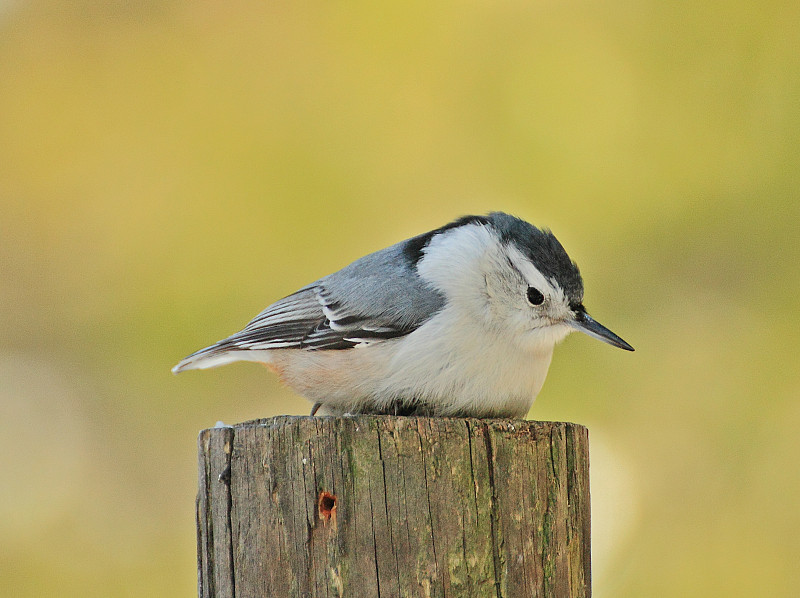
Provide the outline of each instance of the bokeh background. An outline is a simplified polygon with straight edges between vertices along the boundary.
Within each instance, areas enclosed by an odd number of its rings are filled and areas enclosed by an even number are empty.
[[[595,596],[794,596],[800,584],[800,386],[798,314],[800,307],[800,3],[787,0],[675,3],[654,1],[285,2],[0,0],[0,596],[192,596],[196,592],[194,517],[197,431],[216,423],[307,412],[309,406],[252,363],[172,377],[169,368],[183,356],[237,330],[268,303],[368,252],[464,215],[502,209],[553,229],[583,270],[590,312],[638,348],[631,355],[575,334],[557,350],[548,381],[528,417],[576,421],[590,427],[592,451]]]

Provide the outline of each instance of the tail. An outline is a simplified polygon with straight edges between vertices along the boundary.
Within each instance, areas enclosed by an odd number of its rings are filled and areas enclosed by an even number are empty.
[[[253,361],[267,363],[271,361],[269,350],[252,350],[236,346],[229,338],[200,350],[186,357],[171,369],[172,373],[176,374],[185,370],[198,369],[207,369],[238,361]]]
[[[196,369],[205,369],[215,367],[236,361],[243,358],[236,354],[240,352],[232,351],[228,348],[221,347],[217,344],[200,350],[186,357],[171,369],[173,375],[185,370]]]

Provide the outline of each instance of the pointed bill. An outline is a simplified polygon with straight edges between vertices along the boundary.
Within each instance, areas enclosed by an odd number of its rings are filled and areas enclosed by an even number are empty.
[[[574,319],[566,322],[571,326],[577,330],[586,334],[589,336],[602,341],[616,347],[629,351],[634,351],[634,348],[620,337],[590,317],[581,306],[575,313]]]

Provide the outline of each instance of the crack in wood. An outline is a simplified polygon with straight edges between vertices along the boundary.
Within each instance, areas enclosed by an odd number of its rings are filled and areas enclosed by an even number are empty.
[[[496,598],[503,598],[502,587],[502,562],[500,554],[500,545],[501,540],[498,539],[498,502],[497,489],[495,478],[494,447],[493,449],[490,429],[488,424],[482,424],[482,429],[484,436],[488,468],[489,482],[491,489],[490,524],[492,543],[492,552],[494,564],[494,579]]]
[[[235,428],[229,428],[230,434],[227,444],[228,449],[227,454],[227,464],[219,478],[222,482],[222,475],[227,472],[224,483],[226,487],[228,508],[227,509],[227,531],[229,536],[228,540],[229,562],[230,594],[231,598],[236,598],[236,587],[235,566],[232,517],[233,507],[233,497],[231,488],[232,482],[232,473],[233,451],[235,432]]]

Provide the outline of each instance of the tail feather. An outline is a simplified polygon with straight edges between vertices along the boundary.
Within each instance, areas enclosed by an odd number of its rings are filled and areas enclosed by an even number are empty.
[[[235,347],[225,341],[221,342],[198,351],[188,356],[175,365],[171,370],[173,374],[192,369],[207,369],[238,361],[254,361],[267,363],[271,361],[268,350],[252,350]]]
[[[172,368],[172,373],[175,374],[185,370],[196,369],[206,369],[229,363],[238,359],[228,351],[214,351],[212,347],[208,347],[185,358]]]

